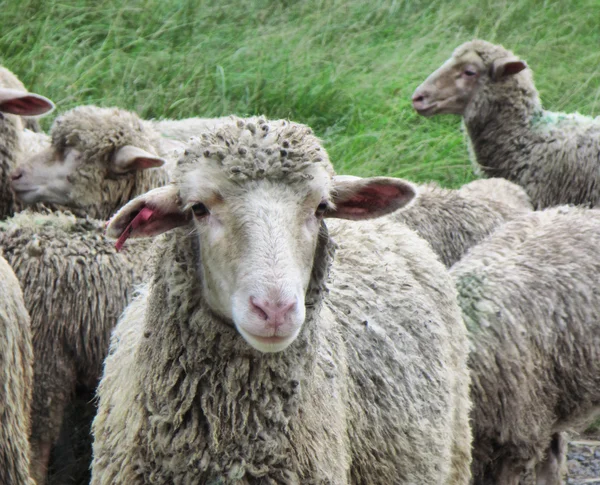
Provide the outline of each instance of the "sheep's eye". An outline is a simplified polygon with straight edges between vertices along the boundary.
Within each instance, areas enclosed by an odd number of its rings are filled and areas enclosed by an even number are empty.
[[[328,208],[328,206],[327,202],[321,202],[318,206],[315,212],[315,215],[318,217],[323,217],[323,216]]]
[[[209,211],[205,205],[201,203],[195,203],[191,208],[195,216],[195,217],[200,218],[205,216],[209,214]]]
[[[467,69],[463,72],[465,76],[470,77],[475,76],[477,73],[475,71],[468,69]]]

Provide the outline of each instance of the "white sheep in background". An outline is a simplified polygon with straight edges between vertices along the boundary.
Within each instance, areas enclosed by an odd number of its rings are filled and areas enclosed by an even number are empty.
[[[600,119],[581,115],[550,112],[543,109],[529,69],[525,62],[503,47],[479,39],[458,46],[449,60],[427,78],[416,90],[413,96],[413,106],[420,115],[455,114],[463,116],[477,170],[489,177],[503,177],[524,187],[536,209],[563,204],[594,206],[600,202]]]
[[[33,371],[32,369],[33,357],[29,316],[25,308],[19,283],[9,266],[4,259],[0,250],[0,412],[1,419],[0,430],[0,484],[34,485],[30,478],[30,452],[29,437]]]
[[[25,123],[20,115],[37,115],[46,114],[54,109],[53,103],[45,97],[33,93],[29,93],[15,75],[4,67],[0,67],[0,220],[12,215],[15,210],[15,201],[10,185],[10,175],[20,160],[26,155],[44,146],[44,141],[48,142],[46,135],[31,132],[24,129]]]
[[[334,245],[322,218],[370,219],[406,205],[414,195],[413,187],[400,179],[336,179],[324,148],[306,126],[283,121],[239,121],[197,139],[179,162],[173,184],[139,197],[120,210],[108,226],[108,233],[121,238],[154,235],[168,231],[153,247],[154,267],[146,285],[125,312],[114,333],[99,392],[99,411],[94,423],[93,484],[192,483],[278,483],[467,484],[469,479],[470,445],[466,335],[448,273],[424,241],[402,224],[391,224],[389,219],[332,223],[332,236],[339,244],[333,266]]]
[[[581,429],[600,413],[600,296],[599,287],[600,263],[600,211],[571,207],[561,207],[527,214],[507,223],[465,256],[450,270],[458,290],[459,300],[471,342],[469,362],[472,380],[473,469],[474,483],[482,485],[494,484],[511,485],[519,483],[519,476],[528,471],[535,473],[539,484],[556,485],[562,483],[558,475],[564,446],[563,430]]]
[[[434,184],[426,184],[418,187],[418,196],[410,207],[402,211],[398,211],[389,217],[395,220],[402,222],[415,231],[430,244],[432,248],[446,266],[450,267],[465,254],[467,250],[481,241],[504,223],[532,210],[527,196],[522,188],[503,179],[487,179],[467,184],[456,190],[442,188]]]
[[[145,121],[135,113],[117,108],[103,108],[91,105],[77,107],[57,117],[51,128],[52,146],[35,154],[13,174],[13,188],[21,200],[29,204],[44,201],[60,206],[65,206],[80,216],[106,220],[129,200],[151,189],[166,184],[169,179],[169,169],[185,146],[184,141],[189,139],[190,133],[198,134],[223,122],[230,118]]]

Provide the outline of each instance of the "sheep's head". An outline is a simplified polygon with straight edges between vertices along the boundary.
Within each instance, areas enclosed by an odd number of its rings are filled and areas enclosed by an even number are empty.
[[[327,155],[317,139],[306,126],[284,121],[251,121],[238,120],[237,124],[227,125],[193,142],[179,163],[173,184],[149,192],[135,199],[119,211],[110,222],[107,229],[108,235],[119,238],[118,245],[124,244],[125,238],[155,235],[179,226],[185,226],[190,237],[198,238],[199,255],[198,272],[202,282],[203,298],[212,311],[234,324],[238,331],[251,346],[263,352],[281,351],[294,342],[305,320],[305,297],[310,280],[323,218],[366,219],[386,214],[408,203],[416,193],[411,185],[401,180],[382,177],[363,179],[352,177],[335,177]]]
[[[415,91],[412,98],[414,109],[423,116],[430,116],[438,114],[453,114],[464,115],[467,107],[478,91],[485,85],[504,83],[514,81],[513,76],[527,68],[526,63],[501,46],[492,44],[481,40],[474,40],[458,47],[450,58],[438,69],[429,76]]]
[[[105,218],[126,202],[138,175],[142,171],[163,165],[165,161],[155,153],[155,134],[149,132],[137,115],[120,109],[83,106],[70,110],[56,119],[51,130],[52,144],[49,148],[28,158],[13,174],[13,188],[20,199],[27,203],[45,202],[63,205],[97,218]]]

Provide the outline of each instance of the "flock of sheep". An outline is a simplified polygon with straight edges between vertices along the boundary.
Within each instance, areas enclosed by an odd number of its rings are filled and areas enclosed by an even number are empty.
[[[7,70],[0,71],[0,383],[0,484],[84,483],[101,484],[263,484],[559,485],[564,471],[566,432],[584,430],[600,413],[600,212],[592,207],[600,202],[600,120],[543,110],[526,63],[500,46],[476,40],[458,47],[451,58],[415,90],[413,106],[422,116],[450,113],[463,116],[476,168],[486,177],[454,190],[387,177],[361,178],[336,174],[320,141],[306,125],[260,117],[148,121],[119,108],[78,107],[56,117],[48,137],[31,117],[53,110],[50,100],[30,92]]]

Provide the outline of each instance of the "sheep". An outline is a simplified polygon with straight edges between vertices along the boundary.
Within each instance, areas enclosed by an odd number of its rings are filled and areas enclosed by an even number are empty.
[[[519,483],[519,475],[530,469],[538,474],[538,483],[561,484],[559,473],[564,445],[563,431],[582,428],[600,413],[600,293],[598,289],[600,230],[600,211],[566,206],[526,214],[505,224],[486,240],[473,248],[451,270],[471,343],[469,362],[472,380],[473,469],[474,483],[481,485],[491,484],[510,485]]]
[[[10,174],[22,156],[26,153],[31,142],[41,137],[43,140],[44,134],[28,133],[26,144],[22,138],[25,123],[20,115],[35,115],[46,114],[54,109],[53,103],[45,97],[33,93],[29,93],[15,75],[7,69],[0,66],[0,220],[12,215],[15,210],[15,201],[10,185]]]
[[[466,337],[449,274],[424,241],[405,226],[382,217],[378,222],[361,220],[382,216],[411,202],[415,189],[404,180],[379,177],[371,179],[335,178],[325,150],[307,126],[285,121],[236,120],[191,142],[174,173],[174,182],[132,200],[111,219],[106,234],[119,238],[151,236],[166,232],[152,247],[152,272],[117,324],[98,391],[99,409],[93,424],[94,438],[92,484],[191,483],[373,483],[466,484],[469,478],[470,444]],[[358,220],[331,222],[331,237],[323,221],[325,217]],[[334,238],[339,245],[333,266]]]
[[[528,211],[533,210],[533,206],[529,197],[526,192],[522,187],[503,178],[490,178],[486,179],[476,179],[460,187],[459,192],[464,195],[481,200],[491,200],[505,204],[519,211]]]
[[[133,285],[140,281],[144,268],[147,243],[121,253],[116,252],[113,241],[104,236],[104,222],[79,218],[65,212],[37,213],[26,210],[0,223],[0,250],[13,269],[22,287],[27,309],[30,314],[35,358],[34,367],[32,414],[31,423],[32,473],[38,485],[43,485],[51,447],[58,437],[65,407],[70,403],[77,388],[94,390],[101,373],[102,362],[108,350],[109,337],[119,315],[129,301]]]
[[[447,113],[462,115],[476,170],[486,176],[503,177],[524,187],[536,209],[565,204],[596,206],[600,201],[600,174],[598,160],[600,153],[600,119],[581,115],[550,112],[543,109],[529,69],[525,62],[503,47],[480,40],[474,40],[457,47],[451,58],[423,82],[413,94],[413,106],[418,113],[425,116]]]
[[[433,184],[419,185],[418,196],[413,204],[405,210],[396,212],[390,217],[405,224],[416,232],[429,243],[434,251],[446,266],[450,267],[464,255],[468,249],[478,243],[506,221],[513,219],[531,210],[531,205],[522,188],[502,179],[488,179],[481,182],[477,181],[463,186],[459,190],[445,189]]]
[[[28,439],[30,423],[31,385],[33,374],[32,366],[33,358],[29,316],[25,308],[23,297],[18,281],[0,252],[0,390],[0,413],[1,417],[0,434],[0,484],[6,485],[13,484],[34,485],[30,478],[29,469],[30,449]]]
[[[95,106],[80,106],[69,111],[56,118],[51,129],[52,145],[22,163],[12,176],[12,186],[19,199],[28,204],[44,202],[66,207],[78,216],[106,220],[119,208],[132,198],[151,189],[165,184],[169,179],[165,164],[171,151],[161,152],[160,136],[146,128],[137,115],[117,108],[99,108]]]
[[[88,216],[97,219],[107,219],[123,205],[136,196],[169,182],[169,166],[174,164],[178,153],[186,147],[184,142],[193,133],[198,133],[222,123],[228,118],[148,121],[142,119],[135,113],[117,108],[103,108],[92,105],[78,106],[56,118],[51,129],[52,146],[32,155],[13,175],[13,188],[21,200],[28,204],[44,201],[68,207],[70,211],[82,217]]]
[[[87,106],[73,109],[56,119],[52,128],[52,147],[22,163],[13,175],[13,186],[17,194],[30,202],[49,204],[54,208],[72,210],[79,218],[59,213],[48,215],[26,213],[12,219],[0,232],[0,247],[10,250],[11,260],[27,294],[32,292],[27,301],[33,318],[35,363],[34,409],[32,439],[36,480],[41,483],[45,477],[51,446],[58,439],[61,422],[71,403],[78,400],[79,392],[92,392],[99,377],[99,364],[108,350],[108,339],[118,315],[128,301],[130,286],[139,280],[142,270],[136,269],[143,257],[143,248],[117,256],[111,245],[102,235],[103,223],[85,216],[105,219],[133,196],[163,184],[168,180],[168,170],[160,166],[172,156],[173,145],[165,146],[155,132],[149,131],[136,115],[122,110]],[[95,320],[91,320],[79,306],[87,302],[83,295],[72,295],[73,286],[63,286],[64,292],[54,293],[49,297],[38,289],[42,287],[31,274],[54,281],[62,281],[64,272],[71,275],[81,284],[85,284],[98,306]],[[45,317],[49,307],[60,305],[63,311],[50,321]],[[29,259],[30,238],[35,241],[42,256]],[[69,442],[77,443],[77,438],[65,432],[66,439],[63,446],[71,450]],[[69,473],[80,473],[77,462]],[[62,345],[58,352],[53,348],[57,339]],[[117,279],[123,283],[112,288],[112,279]],[[78,456],[75,461],[84,462],[85,456]],[[95,254],[104,254],[102,261]],[[81,263],[89,267],[85,270],[80,267]],[[90,343],[84,346],[80,343],[84,340]],[[103,291],[112,291],[104,297]]]

